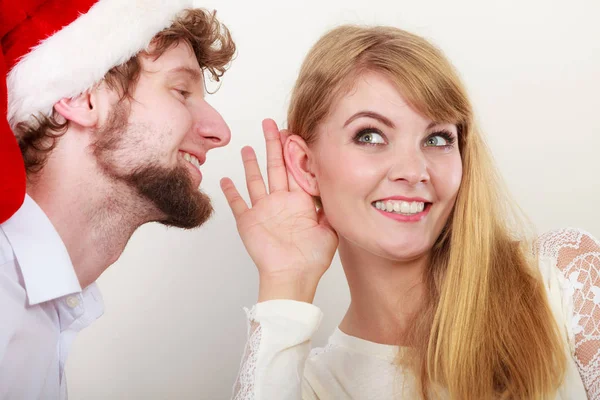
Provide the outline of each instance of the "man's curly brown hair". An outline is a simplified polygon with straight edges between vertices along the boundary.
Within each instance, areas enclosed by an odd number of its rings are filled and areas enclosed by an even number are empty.
[[[104,81],[108,87],[118,92],[121,96],[121,101],[131,98],[141,71],[140,54],[152,57],[156,60],[166,51],[181,42],[188,43],[192,48],[202,70],[208,72],[213,80],[218,82],[225,72],[236,51],[236,47],[229,31],[216,17],[216,12],[212,12],[202,9],[188,9],[179,14],[171,26],[158,33],[152,40],[150,50],[139,53],[128,61],[109,70],[105,76]],[[21,122],[16,125],[15,131],[28,175],[40,171],[45,164],[50,152],[56,147],[58,139],[67,131],[69,122],[54,111],[51,116],[36,116],[33,122]]]

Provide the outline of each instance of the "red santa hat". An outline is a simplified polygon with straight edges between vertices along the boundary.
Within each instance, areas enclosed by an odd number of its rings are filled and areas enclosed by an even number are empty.
[[[25,193],[25,172],[22,159],[12,129],[20,122],[34,122],[34,116],[42,114],[50,117],[55,103],[61,99],[75,96],[92,87],[101,80],[110,69],[125,62],[147,47],[157,33],[171,25],[172,21],[182,10],[194,7],[191,0],[0,0],[0,105],[2,115],[0,119],[0,223],[10,217],[21,206]],[[3,76],[9,71],[6,83]]]

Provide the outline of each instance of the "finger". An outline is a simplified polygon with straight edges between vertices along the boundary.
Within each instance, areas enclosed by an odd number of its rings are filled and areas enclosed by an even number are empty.
[[[287,172],[283,155],[282,146],[279,129],[274,121],[270,119],[265,119],[262,124],[265,139],[267,156],[267,167],[269,187],[269,192],[272,193],[278,191],[288,191],[288,179]]]
[[[242,149],[242,158],[244,166],[247,187],[252,206],[254,205],[259,201],[266,196],[267,193],[263,177],[258,164],[255,152],[251,146],[247,146]]]
[[[282,145],[282,148],[284,144],[287,139],[287,137],[291,135],[290,131],[284,128],[279,131],[280,136],[280,140]]]
[[[231,209],[235,219],[237,220],[242,214],[248,210],[248,207],[245,201],[240,195],[233,182],[228,178],[224,178],[220,180],[220,185],[223,192]]]

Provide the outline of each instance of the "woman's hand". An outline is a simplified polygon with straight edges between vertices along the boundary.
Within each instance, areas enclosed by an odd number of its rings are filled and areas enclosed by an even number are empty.
[[[328,223],[322,212],[317,213],[312,196],[299,187],[286,168],[283,155],[282,144],[286,137],[272,120],[264,120],[263,127],[267,152],[267,168],[269,187],[268,193],[252,147],[242,148],[242,158],[244,165],[247,186],[252,206],[249,208],[230,179],[225,177],[221,181],[221,186],[236,220],[238,232],[249,254],[258,268],[260,277],[259,302],[274,299],[289,299],[308,302],[312,302],[319,280],[330,265],[338,244],[337,235]]]

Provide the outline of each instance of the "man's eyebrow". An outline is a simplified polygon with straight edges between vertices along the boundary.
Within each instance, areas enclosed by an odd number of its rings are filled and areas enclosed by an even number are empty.
[[[195,82],[200,81],[202,81],[203,76],[200,70],[188,67],[182,66],[171,69],[166,73],[169,75],[176,75],[180,74],[187,75],[189,79]]]

